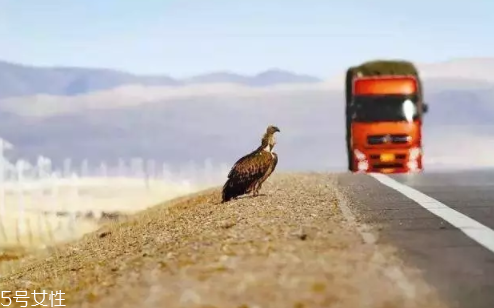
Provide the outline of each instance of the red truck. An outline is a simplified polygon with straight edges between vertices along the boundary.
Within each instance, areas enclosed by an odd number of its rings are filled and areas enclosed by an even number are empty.
[[[346,77],[346,135],[348,170],[352,172],[363,172],[398,173],[419,172],[423,170],[422,157],[422,125],[423,117],[429,106],[423,102],[423,95],[422,84],[417,70],[413,64],[407,61],[370,61],[348,69]]]

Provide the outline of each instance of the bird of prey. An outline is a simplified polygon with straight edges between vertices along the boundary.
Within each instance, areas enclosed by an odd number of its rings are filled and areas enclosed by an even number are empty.
[[[275,169],[278,162],[278,156],[273,150],[276,143],[275,133],[280,131],[278,127],[270,125],[263,136],[261,141],[261,145],[255,150],[239,159],[230,170],[227,180],[223,187],[222,194],[222,203],[227,202],[239,196],[253,192],[253,196],[258,196],[259,192],[264,182],[272,173]]]

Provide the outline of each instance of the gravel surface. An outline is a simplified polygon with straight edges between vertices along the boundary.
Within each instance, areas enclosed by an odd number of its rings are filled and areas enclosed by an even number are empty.
[[[326,174],[277,174],[267,181],[258,198],[247,197],[220,205],[220,190],[213,190],[175,200],[140,213],[126,221],[106,226],[76,242],[59,247],[49,258],[31,261],[0,282],[1,290],[27,290],[30,294],[34,290],[61,290],[66,307],[239,307],[285,307],[402,307],[444,307],[416,271],[403,267],[391,247],[365,243],[353,224],[349,223],[338,206],[334,176]],[[391,267],[398,268],[413,285],[413,298],[408,297],[389,273]],[[16,303],[14,298],[9,307],[23,307],[24,303]],[[28,306],[36,304],[31,294]],[[42,304],[50,304],[47,299]]]

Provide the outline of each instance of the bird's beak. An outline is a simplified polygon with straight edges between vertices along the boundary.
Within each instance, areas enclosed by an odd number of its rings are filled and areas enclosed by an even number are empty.
[[[280,129],[277,127],[274,128],[276,132],[280,132]]]

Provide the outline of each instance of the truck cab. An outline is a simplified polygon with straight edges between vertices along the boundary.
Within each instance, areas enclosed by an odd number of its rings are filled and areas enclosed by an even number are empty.
[[[350,81],[352,89],[348,89],[349,83],[347,79],[347,133],[348,169],[353,172],[407,173],[412,172],[419,172],[423,170],[422,157],[422,115],[427,112],[427,105],[422,102],[421,85],[418,74],[382,74],[366,76],[354,70]]]

